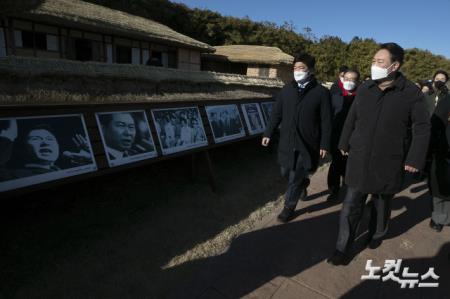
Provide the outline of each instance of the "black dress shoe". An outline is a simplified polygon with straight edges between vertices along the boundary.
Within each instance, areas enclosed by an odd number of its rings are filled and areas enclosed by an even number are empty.
[[[333,190],[327,198],[326,201],[329,203],[336,203],[338,200],[339,196],[339,192],[334,190]]]
[[[368,247],[371,249],[375,249],[379,247],[382,244],[383,240],[381,239],[376,239],[374,240],[370,240],[369,244],[368,242]]]
[[[278,217],[277,217],[279,221],[285,223],[289,221],[292,217],[294,213],[294,208],[290,208],[284,207],[280,214],[279,213]]]
[[[347,265],[349,261],[345,254],[340,251],[336,250],[335,250],[334,254],[330,257],[327,259],[327,263],[328,263],[335,266],[342,265]]]
[[[300,188],[302,188],[302,191],[299,198],[300,201],[306,201],[308,196],[307,189],[309,187],[310,183],[310,179],[308,178],[304,178],[300,185]]]
[[[438,224],[436,223],[432,220],[431,219],[429,226],[434,230],[437,232],[441,232],[443,228],[443,225],[442,224]]]
[[[305,187],[302,191],[299,198],[301,202],[302,201],[306,201],[307,199],[308,194],[307,192],[307,188]]]

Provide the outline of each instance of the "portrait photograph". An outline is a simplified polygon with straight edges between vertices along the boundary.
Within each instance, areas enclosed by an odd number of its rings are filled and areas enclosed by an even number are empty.
[[[145,110],[137,111],[104,112],[96,113],[96,118],[100,132],[107,159],[110,167],[112,167],[135,162],[156,157],[157,153],[151,133]]]
[[[79,114],[73,115],[64,115],[29,117],[0,118],[0,192],[37,184],[95,171],[97,168],[83,116]]]

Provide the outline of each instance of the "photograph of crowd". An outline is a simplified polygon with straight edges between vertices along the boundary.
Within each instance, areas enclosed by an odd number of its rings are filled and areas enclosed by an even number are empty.
[[[145,111],[142,110],[138,111],[126,111],[114,112],[96,113],[96,117],[108,162],[110,167],[116,166],[156,157],[157,153],[151,133]]]
[[[239,138],[244,137],[245,135],[245,131],[241,119],[237,105],[220,105],[218,106],[206,106],[206,111],[209,122],[213,133],[214,141],[218,143]]]
[[[272,111],[272,107],[273,109],[274,102],[262,102],[261,105],[266,125],[270,124],[269,123],[270,118]]]
[[[83,116],[78,115],[63,115],[13,118],[0,118],[0,192],[14,189],[98,170],[95,161]]]
[[[207,145],[208,143],[202,121],[201,116],[197,107],[185,107],[181,108],[175,108],[155,109],[151,110],[158,137],[161,145],[163,154],[170,154],[181,151]]]
[[[260,107],[257,103],[246,103],[241,105],[249,132],[252,135],[258,134],[264,132],[265,128]]]

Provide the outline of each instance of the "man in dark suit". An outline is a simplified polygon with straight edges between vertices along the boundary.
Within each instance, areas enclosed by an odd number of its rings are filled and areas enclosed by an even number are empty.
[[[314,76],[315,58],[307,54],[300,54],[295,57],[293,65],[294,81],[287,83],[279,93],[273,108],[269,123],[262,139],[262,146],[268,146],[274,131],[281,125],[278,149],[278,159],[284,176],[288,176],[288,185],[285,197],[284,208],[277,218],[282,222],[286,222],[291,219],[296,206],[299,199],[306,197],[306,189],[309,184],[308,175],[317,169],[320,158],[324,158],[329,150],[331,127],[331,108],[329,91],[318,82]]]
[[[125,112],[119,112],[117,113],[107,114],[103,116],[102,127],[107,153],[110,160],[119,160],[129,156],[135,155],[136,151],[132,148],[134,144],[136,135],[136,124],[132,114]]]
[[[399,72],[404,56],[404,50],[398,45],[394,43],[387,43],[380,46],[372,61],[372,79],[366,81],[359,87],[357,95],[346,119],[338,147],[344,155],[348,155],[345,181],[347,188],[340,216],[340,224],[336,250],[328,262],[334,265],[342,265],[348,261],[347,252],[355,237],[356,231],[362,215],[368,193],[372,194],[371,213],[367,243],[371,249],[380,246],[383,237],[387,232],[391,209],[391,201],[395,194],[400,191],[405,171],[416,173],[424,166],[430,134],[430,124],[424,96],[419,89]],[[411,144],[408,131],[412,127],[412,135]]]

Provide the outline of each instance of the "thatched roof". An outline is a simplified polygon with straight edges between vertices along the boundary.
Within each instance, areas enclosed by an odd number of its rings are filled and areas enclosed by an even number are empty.
[[[120,64],[110,64],[99,62],[82,62],[69,60],[25,57],[11,56],[0,58],[0,72],[8,73],[13,75],[22,76],[44,76],[48,75],[92,77],[106,77],[118,79],[125,79],[146,80],[154,82],[167,81],[185,81],[193,83],[214,83],[269,87],[277,88],[283,86],[283,82],[277,78],[251,77],[243,75],[219,73],[203,71],[192,71],[142,65]]]
[[[270,99],[284,85],[281,80],[274,78],[257,78],[233,74],[225,74],[201,71],[189,71],[137,65],[70,61],[66,60],[19,57],[10,56],[0,59],[0,106],[18,105],[93,104],[134,103],[192,101],[215,101],[245,99]]]
[[[193,48],[205,52],[213,52],[214,48],[206,44],[179,33],[164,25],[148,19],[112,9],[78,0],[41,0],[41,3],[35,8],[16,15],[22,17],[26,16],[37,21],[41,21],[90,30],[112,34],[119,34],[127,37],[142,38],[147,40],[189,48]]]
[[[215,48],[216,50],[214,54],[205,54],[201,55],[207,60],[224,61],[243,63],[266,64],[272,65],[287,64],[291,64],[293,61],[293,57],[290,55],[285,53],[276,47],[272,47],[252,45],[230,45],[228,46],[216,46]]]

